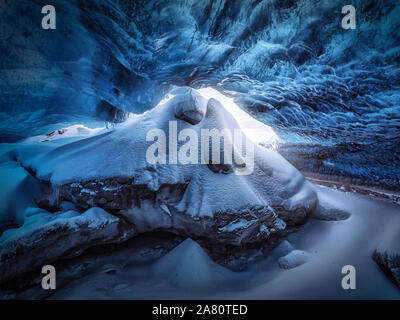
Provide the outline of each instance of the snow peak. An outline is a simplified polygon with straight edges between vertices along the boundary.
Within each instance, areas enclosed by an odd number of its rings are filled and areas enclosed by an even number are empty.
[[[242,315],[247,313],[247,305],[204,305],[198,304],[195,309],[187,309],[187,307],[162,306],[162,303],[157,307],[153,307],[152,315],[178,315],[182,318],[185,314],[186,310],[189,313],[194,313],[198,315]]]
[[[182,307],[166,306],[162,306],[161,304],[157,307],[153,307],[152,315],[178,315],[181,317],[183,317],[185,313],[186,309],[186,307]]]

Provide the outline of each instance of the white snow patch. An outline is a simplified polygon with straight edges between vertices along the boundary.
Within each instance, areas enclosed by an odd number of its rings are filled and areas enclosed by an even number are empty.
[[[317,203],[317,196],[311,184],[288,162],[274,150],[259,146],[256,142],[260,136],[262,140],[275,141],[276,136],[271,128],[254,119],[234,104],[233,100],[224,96],[214,89],[206,88],[197,91],[196,95],[202,95],[204,99],[214,98],[221,102],[208,105],[207,113],[196,126],[175,118],[175,105],[166,99],[154,108],[140,115],[129,117],[127,121],[116,126],[111,130],[101,132],[90,137],[62,145],[48,143],[46,148],[39,151],[22,152],[18,149],[19,159],[25,167],[31,167],[36,171],[37,177],[43,180],[50,180],[54,186],[72,182],[117,177],[134,177],[134,184],[146,184],[150,190],[158,190],[163,184],[188,184],[183,199],[174,208],[196,217],[207,216],[212,217],[216,211],[236,210],[252,206],[280,205],[290,209],[303,207],[310,211]],[[185,165],[181,164],[149,165],[146,159],[146,150],[152,143],[145,140],[148,131],[157,128],[169,133],[169,121],[177,121],[178,131],[189,128],[196,131],[199,137],[202,129],[240,129],[254,141],[254,172],[247,176],[232,174],[218,174],[213,172],[204,164]],[[247,128],[255,128],[260,131],[254,136]],[[33,148],[30,144],[24,143],[23,148]],[[186,91],[181,94],[193,93],[193,89]],[[179,141],[178,148],[184,143]]]
[[[307,262],[310,258],[309,254],[306,252],[299,250],[293,250],[288,254],[278,259],[278,263],[281,268],[284,269],[291,269],[299,266]]]
[[[222,284],[228,282],[233,276],[233,272],[215,263],[197,243],[191,239],[187,239],[179,245],[157,261],[153,267],[155,273],[160,277],[165,279],[172,285],[180,288],[199,289],[214,287],[216,288]]]

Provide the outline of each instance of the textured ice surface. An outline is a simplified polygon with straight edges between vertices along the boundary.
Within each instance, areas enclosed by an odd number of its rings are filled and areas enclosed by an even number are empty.
[[[398,37],[400,4],[395,0],[358,0],[351,2],[356,9],[357,30],[343,30],[340,26],[343,1],[279,1],[240,0],[204,1],[191,0],[182,2],[174,0],[158,1],[92,1],[83,5],[77,0],[55,0],[52,4],[61,11],[66,23],[58,23],[57,32],[49,32],[36,27],[41,17],[40,4],[23,0],[11,6],[3,6],[0,37],[3,54],[1,64],[0,141],[14,141],[23,137],[51,132],[42,126],[59,122],[84,123],[94,118],[114,122],[121,122],[126,116],[123,110],[139,113],[152,108],[160,101],[171,85],[188,85],[192,87],[216,86],[225,93],[231,94],[240,106],[254,112],[260,120],[272,126],[291,147],[286,157],[301,170],[346,176],[398,190],[400,173],[395,163],[399,161],[399,56],[400,50]],[[327,146],[333,146],[329,153],[321,151]]]
[[[50,263],[59,258],[78,255],[89,247],[102,244],[122,242],[132,236],[133,230],[127,227],[126,223],[99,208],[92,208],[83,213],[71,210],[53,214],[37,208],[31,207],[26,209],[25,223],[19,228],[7,229],[0,238],[0,259],[1,283]]]
[[[195,90],[191,88],[187,87],[177,88],[169,93],[172,97],[170,99],[169,103],[173,103],[175,110],[175,116],[179,119],[185,120],[187,122],[194,125],[199,123],[205,115],[207,110],[207,99],[205,98]]]
[[[126,121],[109,129],[95,133],[87,129],[90,137],[76,136],[73,129],[69,137],[43,140],[39,136],[19,143],[2,145],[1,156],[4,175],[15,175],[13,180],[4,179],[4,192],[12,195],[11,200],[19,199],[17,204],[5,201],[0,222],[16,223],[20,228],[7,228],[0,238],[2,252],[0,264],[5,269],[12,264],[19,266],[8,271],[3,280],[20,274],[28,264],[56,259],[98,244],[121,241],[135,235],[162,230],[182,235],[205,238],[215,243],[238,246],[243,244],[273,241],[284,235],[287,230],[305,222],[311,211],[317,206],[318,200],[314,187],[291,165],[275,151],[273,142],[276,137],[271,128],[246,115],[230,98],[226,101],[217,91],[210,89],[197,91],[189,88],[175,88],[159,105],[141,115],[130,115]],[[200,136],[203,129],[237,130],[247,137],[247,124],[259,134],[243,140],[247,146],[254,146],[254,159],[243,156],[245,168],[252,167],[249,175],[215,171],[207,163],[181,164],[150,164],[146,156],[146,150],[155,142],[146,140],[147,131],[157,128],[169,135],[171,120],[177,125],[178,130],[191,129]],[[204,115],[196,125],[185,119],[178,119],[176,111],[184,100],[184,111],[196,109],[199,99],[204,103]],[[231,148],[242,157],[243,153],[236,141],[227,140],[223,150]],[[199,162],[202,156],[200,145],[197,151]],[[267,145],[258,145],[257,141],[269,141]],[[177,144],[179,149],[185,141],[181,141]],[[206,144],[207,153],[210,147]]]
[[[60,15],[56,33],[42,30],[37,26],[42,17],[39,3],[26,0],[0,7],[0,47],[3,54],[0,64],[0,141],[14,141],[34,135],[42,135],[80,122],[91,128],[103,126],[92,119],[116,123],[127,120],[127,111],[138,113],[156,106],[173,85],[197,88],[213,86],[275,130],[285,143],[279,151],[300,170],[350,177],[358,182],[399,189],[399,149],[399,23],[400,3],[395,0],[357,0],[352,3],[357,9],[357,29],[344,31],[340,26],[342,1],[261,1],[257,0],[185,1],[103,1],[53,0]],[[123,124],[83,142],[74,137],[32,144],[0,145],[1,173],[1,190],[6,196],[0,205],[1,231],[21,225],[32,212],[23,208],[32,205],[36,183],[15,160],[22,161],[24,166],[37,169],[40,177],[58,183],[77,177],[84,172],[84,177],[120,173],[119,160],[131,156],[132,162],[123,162],[127,173],[133,174],[142,165],[130,143],[133,136],[123,135],[138,118],[132,117]],[[361,275],[367,286],[353,295],[364,297],[394,294],[378,274],[376,284],[367,281],[377,268],[369,260],[389,222],[382,218],[392,215],[358,200],[354,206],[346,201],[341,210],[359,212],[358,217],[336,222],[333,235],[328,234],[319,260],[302,275],[298,268],[284,271],[287,278],[279,278],[252,295],[283,297],[295,283],[293,296],[303,298],[318,292],[323,296],[328,296],[326,289],[314,288],[315,269],[332,271],[325,279],[330,285],[337,285],[336,271],[354,256],[355,262],[364,267]],[[243,190],[248,191],[243,199],[235,196],[232,205],[248,201],[263,202],[274,199],[263,181],[242,182],[246,178],[234,177],[235,193],[225,189],[223,181],[232,179],[225,176],[209,180],[216,172],[206,169],[205,181],[199,171],[187,193],[187,204],[195,204],[191,212],[209,212],[213,207],[214,195],[207,184],[210,180],[218,189],[215,206],[220,205]],[[306,184],[300,175],[288,174],[285,180],[279,171],[277,185],[286,185],[287,189],[272,202],[290,208],[306,199],[307,192],[299,192],[299,185]],[[172,183],[185,180],[187,176],[158,168],[142,171],[138,178],[151,188],[157,188],[165,175],[170,175]],[[156,211],[166,217],[173,215],[168,204],[160,203]],[[102,143],[112,154],[96,154],[89,149],[96,150]],[[120,150],[113,141],[123,138],[128,150]],[[78,156],[87,157],[87,166],[75,161]],[[82,188],[82,198],[88,197],[94,190]],[[338,215],[332,211],[318,218],[329,219]],[[144,115],[139,117],[155,125],[153,117]],[[200,194],[205,195],[204,203],[197,200]],[[230,226],[243,226],[239,219]],[[110,168],[102,163],[103,158],[110,162]],[[343,298],[346,293],[341,291],[336,295]],[[349,200],[338,196],[334,201]],[[331,255],[339,258],[334,265]],[[128,218],[133,212],[124,212]]]
[[[2,196],[2,200],[0,203],[0,222],[5,224],[8,222],[17,225],[22,225],[24,222],[24,214],[27,207],[35,206],[34,196],[40,195],[40,188],[38,182],[16,162],[12,161],[7,161],[0,164],[0,192]]]

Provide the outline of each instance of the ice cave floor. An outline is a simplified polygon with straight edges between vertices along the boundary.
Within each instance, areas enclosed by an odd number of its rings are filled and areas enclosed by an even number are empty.
[[[187,239],[161,258],[162,252],[158,246],[146,240],[147,247],[140,244],[129,246],[121,246],[109,254],[92,253],[74,260],[58,273],[58,289],[52,292],[42,290],[39,284],[11,297],[33,299],[39,298],[58,299],[400,299],[400,290],[384,273],[372,257],[375,250],[381,245],[385,245],[388,239],[399,238],[400,212],[399,206],[364,196],[330,189],[317,185],[316,189],[321,200],[352,214],[348,219],[340,221],[311,220],[297,232],[291,234],[266,257],[251,264],[245,271],[235,272],[227,269],[213,262],[199,245],[191,239]],[[353,265],[356,270],[356,290],[342,290],[341,281],[344,276],[341,272],[343,265]]]

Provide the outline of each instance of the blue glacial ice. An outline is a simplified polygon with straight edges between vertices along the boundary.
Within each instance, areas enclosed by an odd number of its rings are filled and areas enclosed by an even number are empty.
[[[15,141],[28,136],[48,133],[58,128],[80,123],[93,127],[124,121],[128,112],[140,113],[153,108],[173,85],[186,85],[196,88],[212,86],[233,97],[239,105],[273,128],[285,142],[281,152],[302,171],[346,177],[387,188],[399,189],[399,104],[399,49],[400,6],[398,1],[353,1],[357,15],[357,27],[354,31],[341,29],[341,9],[345,2],[308,0],[292,1],[259,0],[215,1],[140,1],[90,2],[56,0],[53,5],[58,9],[57,32],[39,29],[41,16],[39,3],[25,0],[2,9],[1,55],[0,141]]]

